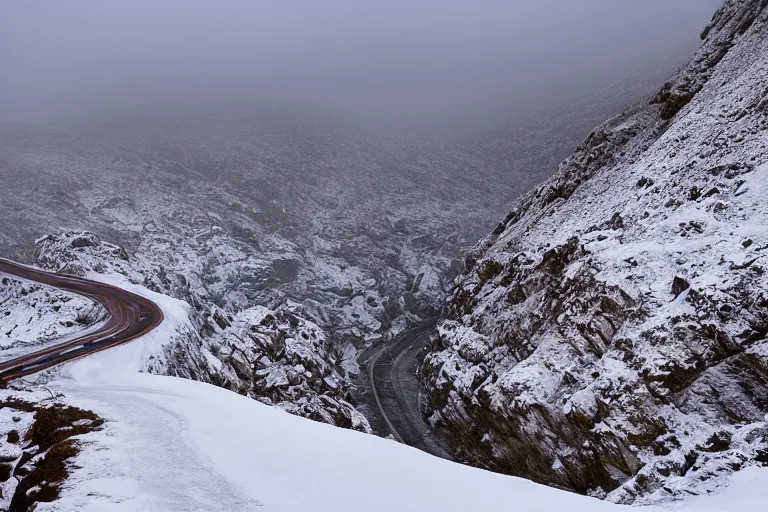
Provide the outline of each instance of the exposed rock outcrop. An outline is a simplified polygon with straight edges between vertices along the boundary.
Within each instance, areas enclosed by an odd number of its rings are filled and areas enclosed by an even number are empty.
[[[239,313],[222,329],[219,323],[210,343],[210,349],[222,363],[222,371],[226,372],[230,381],[245,385],[249,395],[269,405],[274,405],[295,414],[342,427],[371,432],[367,420],[351,404],[349,379],[357,370],[354,360],[355,350],[341,350],[332,346],[321,329],[315,324],[301,318],[287,309],[271,310],[258,306]]]

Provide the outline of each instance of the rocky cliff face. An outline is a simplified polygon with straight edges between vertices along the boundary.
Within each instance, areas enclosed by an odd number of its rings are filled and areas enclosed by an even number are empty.
[[[624,503],[653,501],[712,489],[732,472],[748,465],[768,463],[768,170],[768,3],[764,0],[728,0],[702,34],[704,43],[688,65],[667,83],[652,103],[621,114],[595,130],[553,178],[524,197],[496,230],[471,251],[430,345],[421,371],[427,394],[423,409],[436,429],[452,440],[460,458],[477,465]]]

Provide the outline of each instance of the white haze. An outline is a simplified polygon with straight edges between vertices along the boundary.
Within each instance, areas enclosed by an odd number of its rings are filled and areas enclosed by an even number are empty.
[[[653,72],[671,72],[688,57],[699,43],[698,36],[721,0],[389,0],[385,1],[337,0],[115,1],[101,0],[41,1],[4,0],[0,5],[0,113],[6,120],[68,115],[97,115],[106,111],[188,107],[277,106],[377,125],[435,127],[483,124],[524,109],[565,102],[594,90]]]

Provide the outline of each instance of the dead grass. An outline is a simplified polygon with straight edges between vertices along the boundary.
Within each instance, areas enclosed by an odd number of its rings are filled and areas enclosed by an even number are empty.
[[[16,477],[21,477],[10,503],[9,512],[26,512],[34,509],[36,503],[53,501],[59,497],[60,486],[69,476],[69,460],[80,452],[79,441],[72,437],[89,433],[100,429],[104,421],[91,411],[59,404],[47,406],[10,398],[0,403],[0,408],[9,407],[23,412],[34,413],[34,422],[23,438],[28,460],[43,455],[35,464],[26,463],[14,473]],[[19,432],[14,430],[8,433],[8,442],[16,444],[21,441]],[[9,465],[1,476],[12,477],[11,472],[13,467]]]
[[[38,446],[40,451],[44,451],[62,441],[74,436],[90,432],[101,426],[103,422],[95,413],[74,407],[66,407],[55,405],[51,407],[38,409],[35,414],[35,421],[32,427],[23,438]],[[81,420],[89,420],[88,423],[77,425],[73,424]]]

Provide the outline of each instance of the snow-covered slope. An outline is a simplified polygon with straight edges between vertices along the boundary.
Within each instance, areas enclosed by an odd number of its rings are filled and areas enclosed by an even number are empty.
[[[227,391],[202,383],[169,377],[123,373],[115,380],[109,371],[99,373],[99,355],[71,366],[68,378],[53,383],[53,389],[66,393],[62,400],[97,413],[107,421],[101,430],[81,436],[80,453],[57,501],[39,504],[37,511],[148,511],[183,512],[215,510],[289,512],[308,510],[324,512],[371,512],[415,511],[465,512],[471,510],[519,510],[529,512],[621,512],[625,507],[446,461],[391,441],[302,419]],[[741,474],[726,494],[671,508],[679,512],[716,511],[758,512],[764,503],[768,469]],[[83,377],[79,364],[87,364],[88,377]],[[661,512],[656,508],[640,508],[641,512]]]
[[[736,470],[768,463],[768,199],[768,3],[763,0],[728,0],[704,32],[705,41],[690,63],[666,84],[653,103],[628,111],[596,129],[553,178],[526,196],[489,237],[472,250],[429,348],[422,370],[427,393],[426,412],[436,429],[450,438],[460,457],[471,463],[623,503],[653,501],[712,490]]]
[[[69,337],[82,335],[85,330],[94,328],[104,319],[105,311],[101,306],[86,298],[34,283],[29,283],[3,276],[0,280],[0,358],[7,359],[41,348],[49,343],[60,342]]]

